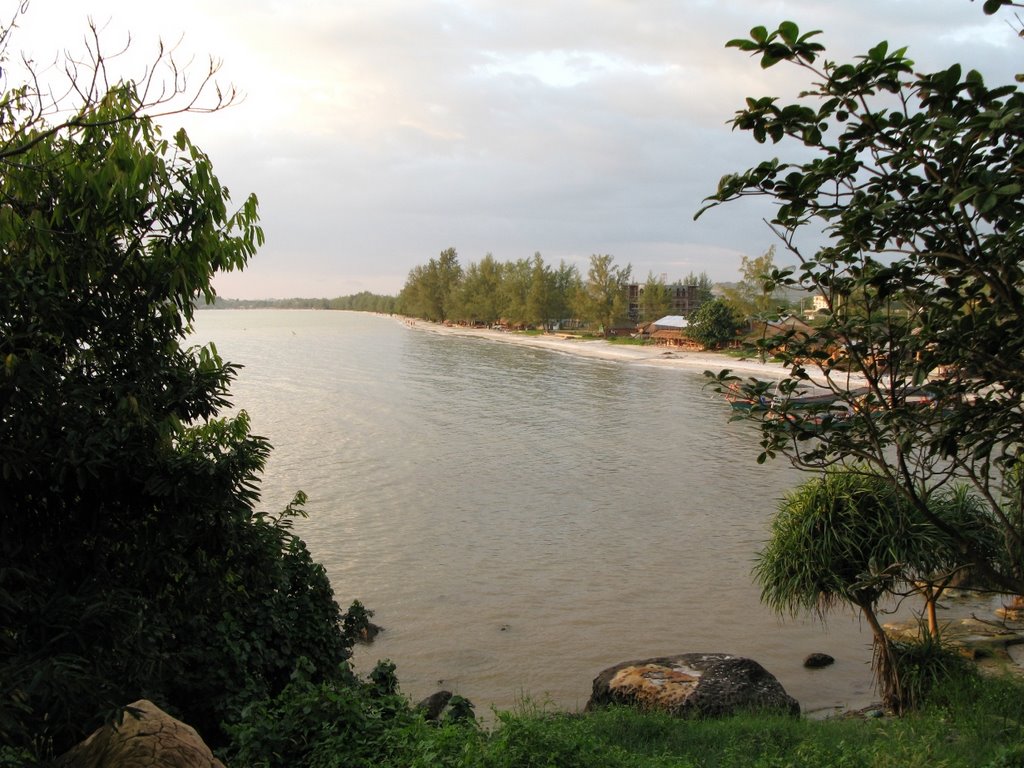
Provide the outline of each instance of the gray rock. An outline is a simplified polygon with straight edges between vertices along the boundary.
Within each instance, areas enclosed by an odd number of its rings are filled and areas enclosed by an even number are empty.
[[[422,714],[425,720],[432,723],[450,723],[454,722],[469,723],[475,723],[474,705],[469,700],[445,690],[441,690],[423,699],[416,705],[415,709]]]
[[[817,669],[829,666],[835,663],[834,657],[824,653],[816,652],[808,655],[803,662],[804,668]]]
[[[453,695],[451,691],[441,690],[423,699],[416,705],[415,709],[423,715],[424,719],[434,722],[439,721],[443,711],[448,704]]]
[[[720,653],[689,653],[620,663],[603,671],[594,679],[592,694],[586,706],[587,711],[613,704],[629,705],[645,709],[665,711],[678,716],[716,717],[730,715],[742,711],[772,710],[795,715],[800,713],[799,703],[787,693],[778,681],[759,664],[751,659]]]

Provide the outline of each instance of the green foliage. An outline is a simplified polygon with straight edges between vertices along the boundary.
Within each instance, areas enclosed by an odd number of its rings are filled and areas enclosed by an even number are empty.
[[[640,321],[649,323],[667,315],[671,304],[667,289],[664,283],[650,272],[645,282],[640,288],[639,305],[638,309]]]
[[[780,308],[788,304],[787,300],[776,297],[776,286],[769,277],[775,269],[775,246],[770,246],[761,256],[754,258],[742,255],[740,271],[743,278],[733,286],[725,290],[724,298],[740,321],[766,321],[777,316]]]
[[[697,290],[697,299],[699,304],[709,301],[713,298],[713,284],[707,273],[702,271],[698,274],[691,271],[679,282],[683,285],[688,286],[696,286]]]
[[[822,720],[748,714],[723,719],[683,720],[661,713],[614,707],[583,715],[553,712],[529,703],[515,712],[499,713],[492,730],[427,723],[397,696],[379,694],[371,684],[313,684],[300,673],[275,700],[252,705],[233,731],[234,744],[223,756],[229,765],[306,767],[365,766],[463,767],[560,766],[713,767],[824,766],[945,766],[1015,766],[1024,732],[1024,701],[1020,682],[1009,678],[984,678],[966,672],[938,677],[913,714],[899,719],[868,720],[853,718]]]
[[[598,765],[613,768],[635,764],[625,750],[610,744],[597,733],[588,728],[581,728],[570,718],[563,715],[524,717],[503,715],[487,751],[477,763],[482,768],[546,768],[556,766],[560,768],[590,768]]]
[[[690,338],[710,349],[716,349],[736,338],[736,333],[741,324],[737,319],[736,314],[728,303],[719,299],[712,299],[702,304],[689,318],[686,333]]]
[[[253,768],[339,768],[381,766],[465,766],[464,758],[474,751],[482,735],[478,730],[456,724],[436,726],[427,723],[399,693],[394,663],[379,661],[367,681],[356,680],[344,668],[338,680],[317,682],[311,674],[312,664],[302,659],[291,681],[277,696],[248,705],[238,722],[229,727],[232,742],[224,754],[227,764],[249,766]]]
[[[758,555],[754,573],[763,590],[762,599],[776,611],[794,613],[808,611],[824,614],[839,601],[859,607],[876,603],[882,596],[910,589],[923,580],[938,580],[971,563],[960,550],[959,541],[934,525],[881,476],[866,469],[832,469],[787,493],[772,522],[769,542]],[[994,524],[985,525],[978,499],[963,488],[935,494],[932,503],[941,519],[958,528],[961,536],[969,536],[991,557],[998,545]]]
[[[941,690],[942,696],[959,700],[955,706],[927,702],[915,715],[897,720],[836,719],[827,721],[747,715],[719,720],[684,721],[660,714],[615,707],[581,716],[537,711],[501,714],[492,733],[456,727],[430,727],[398,717],[388,721],[389,736],[375,736],[388,747],[368,761],[358,744],[336,740],[332,749],[313,749],[316,758],[261,762],[258,757],[245,765],[327,766],[372,765],[381,766],[575,766],[700,767],[839,766],[941,766],[1016,765],[1021,735],[1018,703],[1005,708],[1014,695],[1020,697],[1020,685],[998,680],[982,684],[967,678]],[[323,735],[310,733],[294,737],[293,743],[307,744]],[[290,721],[282,718],[260,726],[272,731]]]
[[[631,273],[631,266],[621,267],[615,264],[612,255],[591,255],[587,278],[577,296],[576,307],[578,316],[592,327],[601,329],[603,335],[607,336],[615,324],[626,319],[628,307],[627,288]]]
[[[947,647],[937,638],[924,634],[921,640],[913,642],[897,641],[892,643],[895,674],[899,680],[906,709],[917,709],[924,705],[930,698],[940,696],[943,687],[950,688],[953,681],[975,675],[976,671],[958,651]]]
[[[438,257],[430,259],[427,265],[415,267],[411,272],[405,286],[399,296],[398,305],[403,313],[442,323],[449,318],[457,301],[457,290],[463,275],[455,248],[449,248],[440,253]]]
[[[13,748],[8,746],[0,746],[0,768],[28,768],[39,764],[38,763],[31,752],[27,750]]]
[[[501,309],[501,319],[507,324],[517,327],[526,325],[530,315],[528,307],[528,302],[531,285],[533,281],[532,275],[533,269],[529,260],[524,259],[502,263],[501,270],[501,279],[498,298]]]
[[[456,313],[458,317],[471,323],[479,322],[489,326],[497,322],[502,316],[503,310],[500,298],[503,271],[501,265],[494,260],[493,256],[487,254],[480,262],[471,264],[465,271],[462,282],[457,290]],[[405,314],[413,314],[408,307],[403,306],[401,311]]]
[[[554,276],[550,268],[546,266],[539,251],[534,257],[531,263],[530,282],[525,304],[525,312],[526,324],[535,327],[546,328],[552,320],[557,319],[554,311],[556,303]]]
[[[1024,593],[1024,524],[1002,504],[1000,483],[1023,458],[1024,412],[1018,407],[1024,394],[1024,305],[1024,187],[1019,180],[1024,141],[1024,96],[1015,84],[988,86],[979,72],[957,64],[933,73],[917,72],[905,49],[881,42],[850,64],[825,59],[815,31],[804,34],[790,21],[770,32],[762,26],[727,44],[759,57],[763,68],[785,62],[805,72],[812,83],[791,105],[774,97],[748,98],[732,124],[758,141],[794,147],[797,161],[767,159],[752,168],[723,176],[706,209],[744,196],[763,195],[777,203],[770,227],[796,262],[794,269],[773,269],[766,282],[824,295],[832,311],[810,334],[767,339],[762,350],[781,359],[788,368],[787,385],[814,384],[829,389],[854,417],[841,423],[783,409],[782,418],[761,420],[763,456],[785,455],[801,467],[816,469],[854,460],[871,464],[935,525],[969,551],[978,544],[943,522],[928,505],[929,489],[962,480],[981,490],[988,517],[997,521],[1007,554],[994,563],[979,550],[972,553],[987,580],[1010,592]],[[817,242],[822,231],[828,239],[824,247],[809,249],[803,238]],[[1001,3],[986,3],[985,12],[994,12]]]
[[[61,752],[127,703],[143,696],[189,722],[215,743],[220,722],[237,715],[247,702],[283,689],[298,655],[308,656],[317,676],[332,676],[349,651],[327,576],[289,528],[303,501],[301,494],[279,517],[255,513],[258,479],[270,446],[250,433],[248,416],[220,417],[236,369],[220,360],[215,349],[185,346],[195,305],[215,298],[211,280],[216,273],[242,268],[263,240],[254,196],[234,210],[207,157],[181,130],[166,139],[131,84],[116,84],[104,94],[78,89],[84,104],[68,106],[74,122],[49,125],[35,112],[22,113],[6,93],[0,181],[0,493],[0,742],[42,758]]]
[[[435,260],[411,270],[394,310],[407,315],[435,321],[448,320],[488,326],[500,322],[517,327],[549,328],[561,322],[577,320],[573,316],[580,306],[590,306],[579,302],[584,285],[575,266],[561,262],[557,268],[546,264],[539,252],[531,258],[499,263],[488,253],[480,262],[470,264],[465,270],[453,271],[443,312],[438,310],[430,298],[439,279],[440,261]],[[625,316],[624,296],[616,306],[617,315]],[[628,280],[628,271],[615,267],[615,272]]]
[[[994,525],[987,525],[979,502],[962,488],[934,494],[934,514],[959,533],[955,538],[934,525],[885,478],[864,469],[833,469],[786,494],[772,523],[770,540],[758,555],[753,574],[762,587],[762,601],[780,613],[810,611],[822,616],[841,603],[861,611],[872,629],[875,645],[875,673],[886,704],[897,712],[917,704],[931,685],[931,678],[949,670],[936,633],[920,647],[894,647],[876,618],[876,604],[883,597],[923,591],[930,610],[946,582],[962,567],[977,565],[961,551],[960,541],[967,539],[977,544],[972,551],[987,551],[992,558],[999,544]]]
[[[358,600],[354,600],[345,613],[342,622],[342,631],[347,640],[351,643],[361,640],[371,640],[374,633],[374,626],[370,620],[375,613],[367,608]]]
[[[397,297],[393,296],[375,294],[364,291],[356,294],[332,298],[245,299],[226,299],[217,297],[212,308],[217,309],[313,309],[357,311],[390,314],[397,311]]]

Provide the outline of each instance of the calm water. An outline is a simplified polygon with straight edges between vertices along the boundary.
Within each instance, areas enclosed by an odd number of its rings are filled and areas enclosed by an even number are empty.
[[[701,373],[600,361],[483,340],[445,336],[408,328],[393,319],[351,312],[269,311],[200,311],[196,321],[197,339],[214,341],[224,359],[245,365],[233,389],[235,403],[250,412],[255,430],[275,445],[262,488],[265,507],[279,510],[299,488],[308,493],[310,518],[296,525],[316,558],[326,566],[342,607],[358,597],[386,630],[373,645],[356,650],[357,668],[366,673],[379,657],[395,661],[404,692],[415,700],[443,687],[469,697],[484,714],[492,705],[507,710],[525,697],[572,710],[585,705],[593,677],[605,667],[632,658],[695,651],[721,651],[751,656],[770,669],[808,711],[870,702],[869,632],[849,616],[835,616],[828,625],[780,619],[761,606],[749,571],[779,497],[805,477],[782,462],[757,466],[757,435],[748,425],[730,424],[723,400],[703,390]],[[813,650],[836,656],[836,666],[815,672],[802,669],[802,659]]]

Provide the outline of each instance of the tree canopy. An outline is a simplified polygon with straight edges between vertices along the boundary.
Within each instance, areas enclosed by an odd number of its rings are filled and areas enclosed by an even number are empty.
[[[591,256],[587,277],[583,284],[582,289],[577,295],[577,311],[580,317],[601,329],[606,336],[617,322],[626,319],[628,308],[628,299],[626,291],[631,275],[631,268],[628,264],[624,267],[616,265],[612,256],[608,254],[596,255]]]
[[[796,407],[796,397],[778,405],[785,417],[762,420],[762,459],[783,454],[804,468],[819,469],[851,460],[870,463],[934,525],[970,549],[975,545],[928,509],[927,498],[933,488],[959,480],[980,492],[1006,543],[1006,555],[985,574],[992,585],[1024,593],[1024,522],[1019,505],[1000,486],[1021,462],[1024,415],[1019,406],[1024,393],[1024,274],[1020,257],[1024,234],[1024,187],[1021,180],[1024,96],[1015,84],[988,85],[980,72],[955,63],[938,72],[918,72],[904,49],[882,42],[851,63],[826,60],[818,31],[802,32],[790,21],[772,31],[760,26],[727,45],[757,56],[765,69],[783,62],[804,71],[811,82],[799,99],[788,103],[776,97],[750,97],[731,123],[760,142],[799,147],[795,160],[767,159],[748,170],[725,175],[703,210],[749,195],[767,196],[778,204],[769,225],[797,267],[772,271],[771,283],[823,294],[831,311],[812,333],[784,333],[763,341],[762,349],[781,358],[790,372],[778,391],[793,394],[810,387],[830,390],[854,417],[839,422]],[[998,10],[999,3],[986,3],[986,12]]]
[[[576,266],[561,262],[557,268],[547,264],[539,252],[531,258],[500,263],[490,254],[462,269],[452,270],[444,313],[432,309],[435,305],[427,299],[442,261],[431,259],[426,266],[416,266],[410,273],[396,303],[396,312],[433,321],[451,321],[489,325],[499,322],[517,326],[549,327],[570,318],[582,283]],[[443,253],[455,253],[453,248]]]
[[[971,539],[974,550],[991,559],[998,550],[998,534],[981,501],[964,486],[937,491],[927,500],[932,513],[959,531],[957,539],[937,528],[888,481],[870,469],[855,467],[831,469],[786,494],[772,522],[770,540],[758,554],[754,573],[762,588],[762,601],[780,613],[814,612],[822,617],[840,603],[859,609],[871,628],[876,648],[876,673],[886,704],[898,711],[907,705],[889,639],[876,614],[880,599],[922,592],[930,613],[930,631],[937,636],[934,610],[936,597],[961,570],[979,565],[962,552],[959,538]]]
[[[756,257],[742,256],[740,270],[742,279],[724,292],[724,298],[731,306],[735,314],[742,320],[750,322],[764,321],[777,315],[780,304],[789,303],[774,296],[776,287],[769,277],[775,269],[775,246],[771,245],[762,255]]]
[[[284,689],[299,657],[306,657],[317,677],[339,676],[350,646],[325,573],[290,527],[305,498],[300,494],[279,516],[257,512],[258,483],[270,446],[251,432],[245,412],[223,417],[236,368],[220,359],[215,348],[189,345],[194,306],[215,298],[211,280],[217,273],[243,268],[263,241],[253,195],[234,208],[206,155],[180,130],[168,136],[154,118],[179,93],[179,79],[157,101],[147,100],[148,86],[126,81],[106,83],[107,66],[97,43],[87,64],[77,60],[71,96],[48,113],[33,80],[0,95],[0,528],[0,742],[44,756],[63,750],[118,708],[144,695],[192,724],[215,743],[222,723],[237,717],[247,702]],[[197,104],[198,93],[189,93],[178,110]]]
[[[717,348],[735,339],[737,330],[741,327],[742,323],[738,320],[732,305],[720,299],[712,299],[703,303],[691,316],[687,328],[687,335],[695,341],[709,348]]]

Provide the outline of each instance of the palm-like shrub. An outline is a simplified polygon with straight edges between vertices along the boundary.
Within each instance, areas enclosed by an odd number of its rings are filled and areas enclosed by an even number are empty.
[[[951,537],[924,517],[886,479],[861,468],[833,469],[793,490],[784,498],[772,523],[770,540],[759,554],[753,571],[762,588],[762,601],[780,613],[812,612],[822,617],[841,604],[858,608],[871,628],[875,647],[875,674],[886,705],[899,712],[905,704],[890,641],[877,617],[878,602],[885,597],[917,592],[925,596],[932,639],[939,637],[933,605],[955,574],[972,565]],[[977,541],[979,550],[994,552],[997,542],[993,527],[985,524],[985,517],[978,512],[982,504],[963,488],[932,494],[932,511]]]

